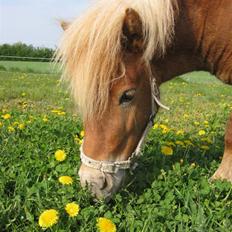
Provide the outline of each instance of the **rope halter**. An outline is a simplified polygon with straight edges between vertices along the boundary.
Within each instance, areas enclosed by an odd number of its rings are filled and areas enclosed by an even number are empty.
[[[118,172],[120,170],[133,170],[137,167],[137,163],[135,163],[135,159],[140,156],[141,156],[141,152],[142,146],[144,143],[146,137],[151,127],[153,128],[155,115],[157,114],[159,106],[164,109],[169,110],[169,108],[164,105],[160,102],[160,92],[155,79],[150,68],[149,69],[150,75],[151,97],[151,114],[148,122],[140,140],[139,141],[137,146],[135,150],[129,158],[128,160],[124,161],[101,161],[95,160],[89,157],[84,153],[83,149],[83,145],[81,145],[80,150],[80,157],[83,164],[91,168],[93,168],[99,170],[104,173],[109,173],[114,174]]]

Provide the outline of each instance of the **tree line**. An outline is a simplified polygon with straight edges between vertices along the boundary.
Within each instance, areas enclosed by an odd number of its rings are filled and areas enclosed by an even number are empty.
[[[29,45],[19,42],[18,43],[12,44],[4,44],[0,45],[0,60],[24,60],[31,61],[29,60],[37,61],[35,60],[42,61],[48,61],[52,58],[54,54],[54,50],[50,48],[40,47],[34,47],[33,45]],[[27,58],[22,58],[24,57],[29,57]]]

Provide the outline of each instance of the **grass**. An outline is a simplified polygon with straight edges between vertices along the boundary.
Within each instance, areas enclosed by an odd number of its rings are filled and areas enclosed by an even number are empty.
[[[100,217],[106,217],[110,219],[116,224],[118,231],[232,231],[232,187],[230,183],[218,181],[212,183],[208,181],[220,163],[223,152],[223,139],[225,124],[232,107],[232,94],[231,87],[220,83],[206,73],[193,73],[162,85],[162,101],[172,109],[168,111],[161,110],[157,116],[154,129],[150,132],[143,154],[139,161],[139,166],[134,173],[130,174],[127,185],[120,191],[110,203],[98,202],[93,201],[88,191],[81,189],[77,174],[77,170],[80,164],[79,153],[79,142],[81,138],[82,124],[73,110],[73,105],[66,90],[59,83],[57,75],[28,74],[7,72],[0,72],[0,80],[2,84],[0,90],[0,192],[0,231],[41,231],[38,222],[39,215],[46,209],[55,209],[59,211],[59,221],[49,231],[96,231],[96,220]],[[66,204],[73,201],[78,203],[81,209],[79,215],[74,218],[69,218],[65,212],[64,208]],[[70,175],[75,182],[69,186],[62,186],[57,180],[62,175]],[[54,159],[54,152],[59,149],[64,149],[67,155],[67,159],[60,163]],[[162,146],[170,146],[173,150],[173,155],[167,157],[161,153]],[[7,114],[12,115],[8,120],[1,117]],[[204,130],[206,134],[199,136],[199,130]]]
[[[51,74],[56,73],[58,72],[58,68],[53,64],[48,62],[36,62],[30,61],[32,62],[24,61],[0,61],[0,70],[5,71],[16,72],[20,72],[25,73],[23,72],[30,73],[34,73]]]

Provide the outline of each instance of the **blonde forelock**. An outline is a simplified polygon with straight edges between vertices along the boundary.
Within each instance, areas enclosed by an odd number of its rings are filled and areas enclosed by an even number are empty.
[[[84,119],[95,117],[100,117],[107,107],[109,103],[110,86],[112,81],[122,75],[125,68],[122,59],[122,49],[121,44],[122,28],[125,15],[126,9],[131,8],[137,11],[143,24],[144,36],[147,45],[143,57],[145,61],[150,61],[155,54],[161,55],[165,53],[166,46],[170,43],[173,34],[174,26],[174,8],[177,4],[175,0],[100,0],[81,16],[72,23],[65,32],[62,38],[56,54],[56,60],[61,62],[64,69],[63,78],[69,81],[72,94],[77,104],[79,111]]]

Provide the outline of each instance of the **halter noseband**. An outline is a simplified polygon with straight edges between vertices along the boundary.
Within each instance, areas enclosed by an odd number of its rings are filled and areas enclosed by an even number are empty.
[[[141,154],[141,149],[147,135],[150,129],[154,124],[154,118],[156,114],[158,111],[158,106],[159,106],[167,110],[169,110],[169,108],[163,105],[160,101],[160,92],[156,82],[156,79],[153,77],[151,69],[149,69],[150,75],[151,97],[151,114],[149,120],[140,140],[139,141],[137,146],[135,150],[129,158],[128,160],[124,161],[100,161],[90,158],[86,155],[85,154],[83,150],[83,146],[81,144],[80,151],[80,156],[82,163],[91,168],[93,168],[99,170],[104,173],[109,173],[114,174],[118,172],[120,170],[132,169],[133,170],[137,167],[137,163],[134,162],[136,158],[140,156]]]

